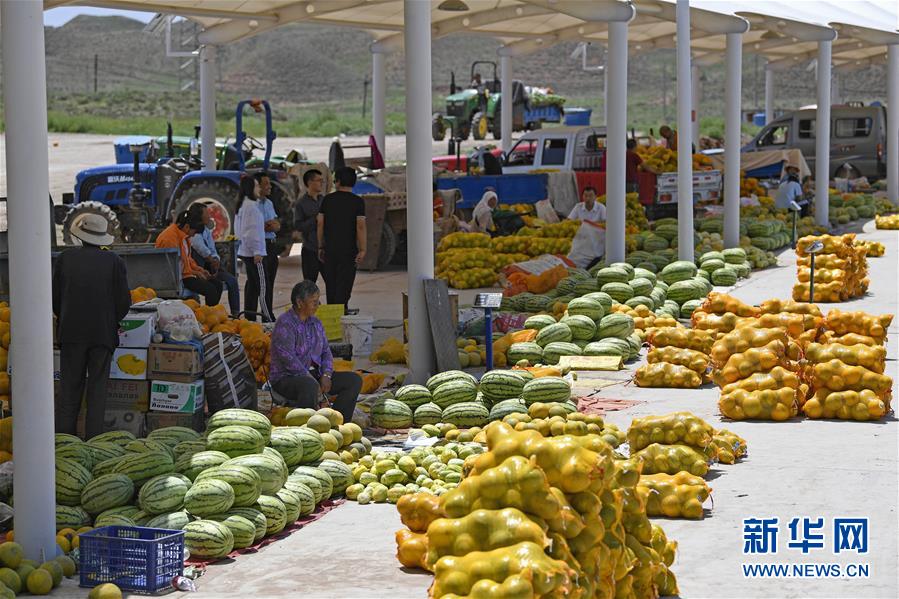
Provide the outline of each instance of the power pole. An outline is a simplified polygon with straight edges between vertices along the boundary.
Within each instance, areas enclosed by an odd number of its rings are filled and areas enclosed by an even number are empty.
[[[364,79],[363,86],[362,111],[362,117],[364,118],[366,115],[366,111],[368,92],[368,88],[371,82],[371,80],[367,74]]]
[[[98,91],[98,54],[95,54],[94,56],[93,89],[95,95]]]

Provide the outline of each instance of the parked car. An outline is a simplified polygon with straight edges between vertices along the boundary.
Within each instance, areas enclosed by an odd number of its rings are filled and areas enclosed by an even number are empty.
[[[531,131],[522,136],[511,149],[503,161],[502,170],[504,174],[528,173],[540,169],[573,170],[599,170],[606,148],[606,127],[585,127],[563,126]]]

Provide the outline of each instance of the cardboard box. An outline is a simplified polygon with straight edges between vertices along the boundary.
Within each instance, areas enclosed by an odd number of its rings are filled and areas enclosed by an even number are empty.
[[[156,331],[157,315],[155,312],[129,312],[124,319],[119,322],[119,347],[130,348],[146,348],[150,345],[152,338]]]
[[[154,411],[183,413],[190,414],[204,411],[204,382],[203,379],[189,383],[174,381],[164,381],[156,380],[151,383],[150,400],[150,409]]]
[[[151,380],[163,380],[175,382],[192,382],[202,377],[204,371],[202,359],[199,349],[192,345],[168,343],[154,344],[149,345],[148,352],[148,375]]]
[[[164,412],[148,412],[146,415],[146,423],[147,433],[151,432],[160,428],[175,426],[179,426],[189,428],[201,433],[205,427],[205,415],[203,411],[199,411],[191,414]]]
[[[147,371],[147,358],[148,350],[137,348],[126,348],[120,347],[114,351],[110,367],[110,379],[135,380],[148,380]]]
[[[53,350],[53,378],[55,382],[61,380],[60,369],[61,358],[60,357],[60,350]],[[13,361],[12,360],[12,354],[10,351],[7,355],[7,375],[12,376]]]
[[[149,381],[121,380],[116,380],[110,379],[107,384],[107,410],[128,410],[145,412],[149,410],[149,405],[150,385]]]
[[[130,410],[113,410],[107,409],[105,413],[104,422],[104,432],[123,430],[129,431],[137,437],[142,437],[145,433],[145,413],[140,411]],[[77,434],[83,438],[85,434],[85,427],[86,409],[83,407],[79,415],[76,426]]]

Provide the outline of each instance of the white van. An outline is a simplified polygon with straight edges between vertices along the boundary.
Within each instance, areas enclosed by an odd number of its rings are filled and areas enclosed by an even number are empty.
[[[527,133],[520,138],[503,159],[502,168],[503,174],[516,174],[527,173],[540,169],[547,169],[564,171],[589,170],[598,171],[606,151],[606,127],[582,127],[564,126],[536,130]]]

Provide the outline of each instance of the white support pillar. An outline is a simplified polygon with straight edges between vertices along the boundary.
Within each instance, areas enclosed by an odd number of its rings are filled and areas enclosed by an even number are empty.
[[[726,248],[739,247],[740,198],[741,116],[742,42],[742,33],[726,33],[725,126],[725,169],[724,192],[724,244]]]
[[[17,542],[23,546],[26,557],[40,563],[55,556],[55,500],[53,368],[52,345],[50,228],[46,83],[45,51],[42,2],[22,1],[0,1],[0,34],[6,131],[7,207],[12,344],[10,352],[18,357],[10,388],[16,410],[13,427],[15,529]]]
[[[628,29],[628,21],[615,21],[608,24],[608,56],[606,68],[607,126],[606,233],[606,263],[623,262],[626,256],[625,241],[626,211],[626,161]]]
[[[765,123],[767,124],[774,120],[774,71],[766,66],[765,71],[765,93],[764,97],[765,107]]]
[[[386,52],[378,51],[372,48],[372,134],[385,161],[387,160],[386,141]]]
[[[216,61],[217,47],[212,45],[204,45],[200,51],[200,63],[199,67],[200,91],[201,158],[205,165],[204,170],[217,170],[216,157],[216,101],[215,97],[216,73]]]
[[[887,175],[887,190],[889,200],[895,205],[899,205],[899,45],[888,45],[887,82],[887,144],[886,151]]]
[[[678,187],[678,256],[680,260],[694,261],[694,247],[692,165],[691,91],[690,13],[689,0],[676,0],[676,35],[677,77]]]
[[[422,281],[434,277],[434,249],[432,207],[432,168],[431,161],[432,147],[430,123],[432,106],[431,73],[431,3],[414,0],[404,0],[405,80],[406,99],[407,197],[412,199],[407,205],[408,258],[408,319],[410,375],[411,382],[423,383],[434,370],[434,352]]]
[[[609,76],[608,53],[607,51],[607,61],[603,73],[603,117],[602,126],[608,126],[608,106],[609,96],[608,92],[609,86]]]
[[[693,141],[698,147],[700,135],[699,116],[699,107],[701,99],[702,89],[701,75],[699,66],[694,63],[691,67],[691,81],[692,85],[691,92],[692,105],[691,112],[691,136]]]
[[[501,71],[501,100],[500,113],[501,147],[504,152],[508,152],[512,146],[513,114],[513,95],[512,57],[502,53],[500,57]]]
[[[830,227],[829,218],[829,191],[830,157],[831,72],[832,40],[818,41],[817,80],[816,150],[815,155],[815,222],[821,226]]]

